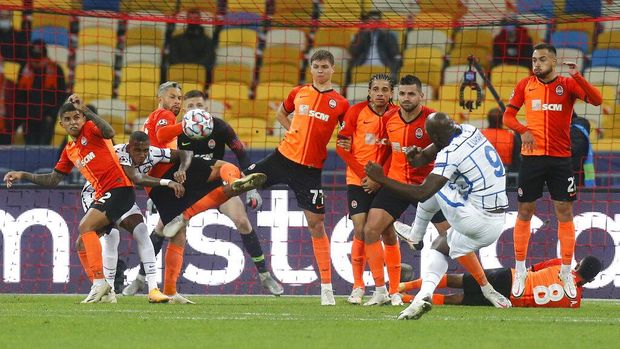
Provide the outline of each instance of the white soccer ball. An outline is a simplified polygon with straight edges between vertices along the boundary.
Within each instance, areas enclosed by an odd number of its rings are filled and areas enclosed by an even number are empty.
[[[182,125],[183,133],[188,137],[192,139],[202,139],[209,136],[212,132],[214,123],[213,122],[213,117],[207,112],[203,110],[197,109],[193,109],[186,112],[182,120]]]

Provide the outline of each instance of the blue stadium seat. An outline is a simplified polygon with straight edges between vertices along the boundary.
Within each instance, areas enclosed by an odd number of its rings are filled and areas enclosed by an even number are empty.
[[[520,14],[527,13],[534,13],[540,15],[544,17],[549,18],[553,17],[554,4],[553,0],[518,0],[517,5],[518,11]]]
[[[224,19],[224,23],[232,23],[225,28],[241,28],[250,29],[258,31],[260,27],[262,20],[260,15],[256,13],[248,12],[230,12],[225,14]]]
[[[120,8],[120,0],[83,0],[83,10],[101,10],[108,11],[119,12]]]
[[[610,66],[620,68],[620,49],[598,49],[593,52],[592,57],[591,63],[592,67],[603,66]]]
[[[58,27],[46,26],[33,29],[31,36],[31,40],[41,39],[47,44],[52,44],[61,46],[68,47],[69,40],[69,36],[68,31],[64,28]]]
[[[584,14],[596,18],[601,16],[602,12],[602,4],[601,0],[586,0],[588,1],[580,0],[565,0],[565,7],[564,12],[567,14]]]
[[[551,43],[557,48],[572,48],[581,50],[584,54],[589,52],[589,40],[587,32],[575,31],[559,31],[555,32],[551,35]]]

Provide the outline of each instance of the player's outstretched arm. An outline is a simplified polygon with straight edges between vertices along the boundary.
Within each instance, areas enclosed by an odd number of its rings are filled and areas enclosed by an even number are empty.
[[[602,104],[602,94],[597,88],[593,86],[581,75],[577,69],[576,62],[567,61],[562,64],[568,66],[569,70],[569,73],[581,88],[585,94],[584,101],[593,105],[597,106]]]
[[[448,179],[442,176],[437,175],[430,173],[421,185],[412,185],[393,180],[385,175],[381,166],[375,163],[369,161],[365,168],[368,177],[381,184],[385,188],[406,199],[412,202],[416,201],[420,202],[425,201],[437,192],[444,186]]]
[[[123,165],[123,169],[125,173],[134,184],[144,186],[152,187],[161,186],[165,186],[170,188],[175,191],[175,196],[179,198],[183,196],[185,191],[184,187],[180,184],[174,181],[166,179],[161,179],[142,174],[137,171],[134,167],[130,166]]]
[[[105,139],[112,139],[115,134],[114,130],[110,124],[101,118],[84,104],[80,96],[76,94],[72,94],[68,99],[69,102],[73,104],[74,107],[85,115],[86,119],[92,121],[97,127],[100,131],[102,135]]]
[[[283,102],[278,108],[277,112],[276,113],[276,118],[281,125],[287,130],[289,130],[291,125],[291,122],[288,117],[289,113],[285,110]]]
[[[6,183],[7,188],[10,188],[15,180],[26,180],[30,182],[38,185],[51,187],[56,186],[64,179],[65,175],[60,173],[56,171],[46,174],[34,174],[29,172],[19,171],[10,171],[4,175],[4,180]]]
[[[407,159],[410,165],[414,167],[421,167],[426,165],[435,160],[439,150],[434,144],[430,144],[430,145],[423,149],[419,147],[414,146],[407,149],[406,154]]]
[[[172,175],[178,183],[184,183],[186,179],[186,172],[190,167],[193,156],[193,151],[183,150],[179,150],[171,149],[171,163],[179,163],[179,169]]]

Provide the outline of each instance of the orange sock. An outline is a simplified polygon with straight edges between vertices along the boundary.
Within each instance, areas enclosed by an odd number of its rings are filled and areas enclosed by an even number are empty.
[[[364,241],[360,240],[354,237],[353,239],[351,251],[351,260],[353,273],[354,283],[353,288],[364,288],[365,286],[363,280],[363,274],[365,266],[366,258],[365,260]]]
[[[83,268],[87,275],[88,279],[92,282],[93,280],[93,276],[92,272],[89,267],[87,255],[86,251],[82,251],[78,251],[78,254],[80,262]]]
[[[229,184],[238,179],[241,178],[241,173],[238,167],[230,163],[227,163],[220,167],[220,177],[221,177],[223,181],[227,182]]]
[[[103,273],[102,250],[101,244],[98,236],[95,231],[90,231],[81,235],[86,255],[87,256],[88,266],[92,274],[93,279],[103,279],[104,277]]]
[[[514,228],[513,233],[515,259],[519,261],[525,261],[527,254],[530,236],[531,234],[530,221],[524,221],[517,218]]]
[[[167,295],[173,295],[177,293],[176,285],[183,263],[183,259],[184,247],[169,243],[167,247],[165,258],[164,288],[164,293]]]
[[[217,207],[226,202],[229,198],[224,192],[224,188],[220,186],[207,194],[197,201],[183,212],[183,217],[187,220],[196,215],[209,209]]]
[[[432,304],[435,305],[443,305],[444,303],[445,296],[441,294],[433,294],[432,299]]]
[[[413,290],[418,289],[422,286],[423,279],[419,278],[420,279],[413,280],[405,283],[405,290],[403,291],[409,291]],[[444,275],[441,279],[436,288],[446,288],[447,286],[447,275]]]
[[[327,284],[331,283],[331,269],[330,246],[330,242],[326,234],[322,236],[324,237],[318,238],[312,237],[313,248],[315,257],[317,263],[322,284]]]
[[[390,245],[385,244],[385,263],[386,263],[389,281],[389,294],[393,294],[398,293],[398,287],[400,282],[401,272],[401,255],[399,245],[400,244]]]
[[[560,247],[562,263],[564,265],[570,265],[572,261],[574,253],[575,241],[575,229],[573,220],[566,222],[558,222],[558,238],[560,242]]]
[[[414,297],[411,295],[407,294],[403,294],[401,293],[403,303],[410,303],[412,302]]]
[[[380,240],[373,243],[365,245],[366,258],[374,279],[376,288],[377,287],[385,286],[384,263],[384,251]]]
[[[471,252],[466,255],[461,257],[458,257],[457,260],[474,278],[480,286],[485,286],[488,282],[486,276],[482,267],[475,253]]]

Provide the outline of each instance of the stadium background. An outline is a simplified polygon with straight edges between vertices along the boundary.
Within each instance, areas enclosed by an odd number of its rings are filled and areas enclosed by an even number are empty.
[[[179,80],[184,90],[199,89],[209,93],[209,112],[229,122],[249,148],[255,161],[270,153],[281,138],[282,131],[275,120],[274,109],[295,85],[309,81],[308,57],[318,48],[328,48],[336,57],[335,87],[352,102],[365,100],[370,74],[385,72],[385,67],[361,66],[351,70],[351,83],[345,86],[349,46],[356,32],[365,25],[359,17],[371,10],[381,11],[384,21],[375,25],[393,31],[399,40],[403,65],[400,72],[418,75],[425,84],[426,105],[452,114],[460,121],[483,127],[486,113],[498,105],[485,87],[482,107],[469,112],[458,106],[458,87],[468,66],[467,57],[474,53],[503,100],[507,100],[517,80],[531,73],[525,68],[509,65],[491,66],[492,40],[508,16],[525,24],[534,43],[546,41],[557,46],[559,59],[577,61],[581,73],[603,92],[603,106],[595,107],[578,102],[574,110],[591,121],[598,188],[581,190],[575,211],[578,217],[577,259],[589,253],[602,257],[605,270],[585,296],[616,299],[620,294],[620,205],[617,192],[619,167],[620,127],[617,103],[620,74],[620,31],[617,27],[620,1],[531,1],[369,0],[358,1],[340,0],[134,1],[18,1],[10,0],[0,3],[0,9],[13,10],[13,26],[29,33],[31,41],[40,37],[48,44],[48,55],[63,67],[69,92],[79,93],[111,123],[117,132],[116,142],[124,142],[132,130],[138,129],[157,104],[155,94],[160,81]],[[85,293],[89,288],[73,247],[81,212],[79,201],[80,175],[74,173],[59,189],[47,190],[25,185],[12,190],[0,189],[0,229],[2,233],[2,272],[1,292],[38,293]],[[202,217],[212,224],[190,230],[180,292],[243,294],[261,293],[251,262],[239,256],[240,237],[213,211]],[[287,209],[284,215],[249,214],[253,223],[259,222],[258,232],[267,253],[279,249],[269,261],[277,277],[284,280],[287,294],[316,294],[318,290],[310,242],[290,191],[288,204],[282,203],[287,191],[264,191],[264,212],[273,212],[275,201]],[[332,141],[323,179],[328,198],[326,224],[332,243],[333,261],[337,295],[349,293],[347,261],[348,239],[331,235],[353,230],[345,218],[344,165],[334,154]],[[200,64],[168,64],[168,41],[188,24],[187,9],[201,9],[200,23],[217,42],[216,63],[211,75]],[[23,146],[23,131],[1,129],[12,136],[12,145],[0,147],[0,174],[12,168],[45,173],[52,168],[65,132],[58,127],[50,146]],[[532,240],[529,263],[557,256],[556,226],[548,199],[539,204],[540,230]],[[485,251],[481,257],[485,267],[497,266],[493,254],[504,267],[513,265],[511,224],[493,251]],[[138,262],[130,236],[124,233],[119,256],[132,267]],[[1,71],[5,78],[16,82],[21,63],[4,60]],[[420,257],[404,251],[404,260],[413,265],[417,276],[423,264]],[[227,268],[238,277],[227,281],[221,271]],[[238,248],[217,244],[213,239],[233,242]],[[410,223],[413,214],[409,210],[403,220]],[[145,207],[143,193],[139,192],[141,207]],[[288,273],[287,266],[301,273]],[[514,193],[510,194],[514,211]]]

